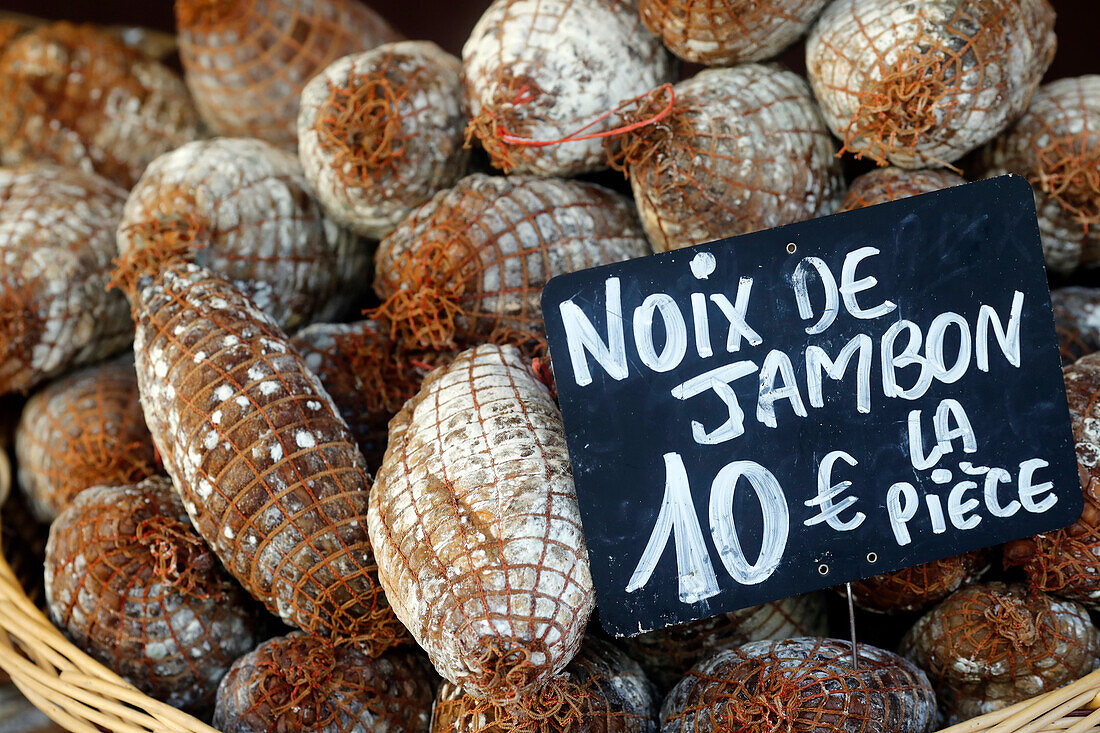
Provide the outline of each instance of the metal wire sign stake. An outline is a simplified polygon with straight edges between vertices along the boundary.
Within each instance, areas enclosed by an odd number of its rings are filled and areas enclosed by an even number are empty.
[[[853,664],[853,669],[858,670],[859,666],[858,649],[855,620],[853,596],[850,582],[845,583],[847,599]]]

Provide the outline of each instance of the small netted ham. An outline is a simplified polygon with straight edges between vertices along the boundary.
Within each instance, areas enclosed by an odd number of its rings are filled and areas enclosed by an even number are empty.
[[[775,65],[748,64],[732,68],[707,70],[674,86],[675,100],[670,113],[659,121],[619,137],[616,165],[628,173],[641,220],[655,251],[665,251],[827,215],[836,210],[843,192],[843,181],[832,138],[820,117],[807,84],[800,77]],[[668,102],[666,93],[652,95],[626,115],[628,121],[645,121]]]
[[[1004,558],[1006,566],[1022,566],[1027,575],[1029,585],[1036,589],[1083,603],[1092,608],[1100,608],[1100,398],[1100,354],[1090,354],[1063,368],[1084,503],[1083,511],[1079,519],[1069,527],[1010,542],[1005,545]]]
[[[1017,124],[983,151],[980,169],[987,176],[1015,173],[1026,177],[1033,186],[1047,265],[1054,272],[1065,274],[1080,266],[1100,267],[1100,74],[1058,80],[1040,87],[1027,111]]]
[[[666,47],[683,60],[709,65],[726,65],[767,59],[778,54],[802,35],[828,0],[716,0],[638,0],[637,5],[642,19],[648,29],[662,40]]]
[[[15,437],[20,485],[38,519],[49,524],[83,489],[99,485],[127,485],[156,473],[156,458],[151,435],[146,427],[139,399],[136,375],[131,356],[76,372],[50,384],[33,396],[26,404]]]
[[[198,115],[182,81],[163,65],[117,40],[107,30],[58,22],[30,31],[5,46],[0,58],[0,138],[0,159],[5,165],[32,159],[52,160],[60,165],[94,171],[127,188],[134,183],[151,159],[199,136]]]
[[[540,299],[543,286],[556,275],[647,255],[650,250],[630,204],[619,195],[594,184],[521,175],[497,177],[473,173],[412,212],[379,246],[375,256],[375,291],[385,302],[376,315],[390,322],[391,335],[410,347],[439,349],[470,346],[485,342],[512,343],[536,350],[545,342]]]
[[[477,697],[503,703],[538,687],[560,672],[577,652],[595,600],[561,417],[545,386],[536,379],[516,347],[486,345],[462,352],[452,363],[429,374],[420,391],[391,422],[389,445],[370,497],[369,526],[383,587],[396,613],[430,657],[440,675]]]
[[[494,165],[506,172],[516,171],[546,176],[569,176],[606,167],[606,158],[600,138],[572,139],[612,132],[618,121],[613,112],[623,103],[670,80],[670,64],[666,51],[642,24],[633,3],[610,0],[495,0],[478,21],[462,51],[466,103],[471,116],[470,131],[487,151]]]
[[[1090,619],[1086,609],[1074,602],[1055,599],[1043,593],[1001,583],[991,583],[960,590],[922,617],[903,639],[900,651],[930,675],[943,716],[951,724],[990,712],[1072,682],[1096,668],[1100,654],[1100,634]]]
[[[311,80],[303,92],[298,121],[299,156],[314,193],[331,218],[363,236],[380,239],[389,234],[405,216],[439,190],[451,186],[464,172],[469,152],[463,145],[466,119],[461,100],[461,62],[431,42],[402,42],[383,45],[371,51],[341,58]]]
[[[434,676],[425,660],[411,650],[391,650],[377,657],[354,645],[335,645],[325,639],[294,633],[268,640],[235,662],[218,687],[214,726],[225,733],[271,733],[277,731],[309,731],[313,733],[428,733],[433,698]]]
[[[898,2],[894,0],[837,0],[826,8],[808,37],[806,55],[808,74],[828,125],[851,153],[909,169],[947,165],[996,136],[1025,110],[1055,52],[1054,11],[1048,0],[927,0],[923,2]]]
[[[858,667],[853,663],[851,643],[834,639],[802,638],[786,640],[754,642],[720,653],[694,667],[664,701],[660,715],[660,733],[721,733],[729,731],[812,731],[816,733],[928,733],[933,730],[935,718],[935,697],[925,674],[908,661],[888,651],[860,643]]]
[[[0,168],[0,394],[31,388],[43,380],[82,364],[92,363],[124,349],[132,338],[132,328],[124,295],[106,290],[116,252],[114,233],[127,193],[99,176],[48,164],[28,164],[12,168]]]
[[[437,696],[430,733],[577,733],[584,731],[595,733],[652,733],[655,729],[656,705],[649,682],[638,664],[606,641],[588,636],[578,654],[562,673],[543,689],[521,698],[511,706],[501,706],[473,697],[449,682],[444,683]]]
[[[735,648],[752,641],[823,635],[828,630],[824,594],[814,593],[787,598],[620,640],[630,655],[643,666],[648,676],[662,693],[671,689],[692,667],[719,652]]]
[[[405,639],[379,585],[366,525],[369,484],[360,452],[332,401],[276,324],[225,280],[194,264],[172,264],[155,276],[138,275],[131,297],[136,325],[135,353],[139,387],[146,420],[160,455],[197,530],[236,579],[283,621],[315,634],[358,640],[378,651]]]
[[[1063,366],[1067,366],[1082,357],[1100,350],[1100,288],[1072,286],[1052,290],[1050,294],[1059,346]]]
[[[851,583],[853,599],[858,606],[871,611],[893,613],[917,611],[943,600],[962,586],[972,583],[990,567],[989,559],[986,553],[978,551],[933,561]]]
[[[252,601],[225,573],[191,525],[168,479],[156,476],[134,485],[93,487],[84,492],[52,524],[46,551],[45,591],[51,618],[75,643],[151,696],[196,713],[210,713],[218,683],[236,658],[253,648],[256,619]]]
[[[884,167],[875,169],[857,177],[852,182],[840,206],[842,212],[875,205],[948,188],[967,183],[964,179],[951,171],[940,169],[927,169],[911,170],[895,167]]]
[[[257,137],[292,152],[296,145],[296,123],[301,93],[307,82],[332,62],[345,55],[364,51],[401,38],[379,15],[359,0],[177,0],[175,6],[181,58],[187,84],[205,123],[216,135]]]
[[[256,304],[285,328],[290,330],[312,320],[331,320],[344,311],[354,296],[350,285],[360,283],[369,272],[369,254],[364,244],[353,235],[325,218],[319,205],[313,199],[297,158],[262,141],[240,137],[190,143],[154,160],[130,194],[118,226],[118,251],[125,257],[143,257],[163,261],[182,255],[243,286]]]

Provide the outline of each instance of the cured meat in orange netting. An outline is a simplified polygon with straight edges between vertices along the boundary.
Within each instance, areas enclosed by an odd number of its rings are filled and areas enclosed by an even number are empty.
[[[296,147],[296,123],[301,93],[307,82],[336,59],[402,38],[375,12],[360,0],[178,0],[175,5],[181,58],[187,84],[205,123],[216,135],[256,137],[293,153]]]
[[[450,364],[429,374],[419,392],[390,423],[390,442],[370,498],[369,527],[379,566],[379,577],[394,610],[443,677],[481,699],[505,705],[540,689],[564,669],[577,652],[595,599],[560,414],[546,387],[537,380],[516,347],[485,345],[463,352]]]
[[[270,639],[236,661],[219,686],[213,724],[223,733],[270,733],[274,731],[323,731],[327,733],[428,733],[435,680],[429,664],[417,653],[409,649],[394,649],[375,657],[354,644],[335,645],[327,640],[298,633]]]
[[[660,733],[716,733],[733,730],[811,730],[817,733],[931,733],[935,722],[935,698],[926,675],[906,660],[890,652],[865,644],[860,644],[858,668],[853,663],[851,642],[832,639],[803,638],[786,640],[752,642],[734,650],[724,651],[694,667],[664,700],[660,715]]]
[[[155,449],[142,413],[132,356],[126,356],[118,360],[85,369],[53,382],[31,397],[24,408],[15,436],[15,444],[20,486],[26,495],[30,506],[40,521],[49,523],[84,489],[99,485],[126,485],[156,473]]]
[[[412,209],[428,200],[436,191],[451,186],[465,171],[469,150],[463,145],[466,120],[461,97],[461,62],[429,41],[388,43],[369,52],[342,57],[311,80],[304,90],[298,120],[299,156],[314,193],[330,218],[364,236],[379,239],[389,234]]]
[[[994,141],[983,153],[978,170],[988,176],[1015,173],[1026,177],[1034,188],[1040,228],[1048,268],[1063,275],[1079,267],[1094,268],[1100,266],[1100,74],[1058,80],[1040,87],[1025,115],[1006,133]]]
[[[1048,0],[930,0],[923,2],[897,2],[893,0],[836,0],[826,8],[811,31],[806,48],[807,70],[826,122],[851,153],[901,167],[916,168],[949,164],[997,135],[1023,113],[1055,53],[1054,11]]]
[[[1063,366],[1067,366],[1083,356],[1100,350],[1100,288],[1076,286],[1053,289],[1050,294],[1059,346]]]
[[[967,183],[962,177],[945,169],[928,169],[910,170],[894,167],[886,167],[873,170],[854,179],[840,206],[841,212],[875,205],[935,191]]]
[[[462,348],[485,342],[516,344],[532,354],[546,348],[540,299],[543,286],[556,275],[646,255],[650,250],[630,204],[618,194],[595,184],[522,175],[504,177],[472,174],[412,212],[380,245],[375,256],[375,290],[385,303],[373,314],[389,325],[390,335],[407,347],[436,350]]]
[[[978,551],[925,563],[851,583],[854,603],[867,610],[890,613],[917,611],[942,600],[958,589],[975,581],[990,566],[988,552]]]
[[[369,250],[358,238],[325,218],[295,157],[262,141],[243,138],[221,138],[187,144],[155,160],[131,192],[118,227],[118,249],[124,257],[144,257],[153,268],[182,256],[227,278],[245,289],[253,302],[288,330],[315,320],[332,320],[347,309],[369,271]]]
[[[174,263],[154,276],[138,273],[129,283],[136,325],[135,349],[138,380],[146,420],[160,454],[196,528],[231,573],[252,594],[286,622],[315,634],[357,641],[376,652],[407,639],[389,607],[378,581],[366,523],[369,484],[362,456],[330,397],[275,323],[228,282],[195,265]]]
[[[199,136],[199,118],[183,82],[164,65],[123,44],[104,29],[61,22],[43,26],[28,32],[4,46],[0,58],[0,159],[6,165],[32,159],[49,160],[64,166],[98,173],[124,187],[132,186],[152,159]]]
[[[126,348],[134,336],[124,295],[106,290],[116,252],[114,230],[125,200],[125,191],[99,176],[49,164],[30,163],[11,168],[0,168],[0,393],[26,390],[46,379],[80,365],[96,362]]]
[[[200,715],[212,711],[216,686],[234,660],[255,645],[256,614],[250,599],[225,573],[192,526],[168,479],[156,476],[134,485],[93,487],[82,493],[53,523],[46,552],[46,596],[51,618],[75,643],[149,695]]]

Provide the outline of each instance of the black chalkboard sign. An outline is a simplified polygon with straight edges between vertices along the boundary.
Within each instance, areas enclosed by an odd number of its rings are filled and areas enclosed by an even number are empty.
[[[849,581],[1066,526],[1081,516],[1082,499],[1031,187],[1022,178],[1007,176],[882,205],[558,277],[544,288],[543,308],[602,623],[614,635],[630,635]]]

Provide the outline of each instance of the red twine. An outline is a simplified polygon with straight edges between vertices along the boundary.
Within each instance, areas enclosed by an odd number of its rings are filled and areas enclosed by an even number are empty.
[[[601,115],[589,123],[562,138],[551,140],[537,140],[515,136],[509,132],[498,121],[497,132],[500,140],[509,144],[530,147],[544,147],[564,143],[611,137],[621,134],[625,134],[660,121],[672,111],[675,95],[672,84],[666,83],[624,102],[615,108]],[[627,107],[654,93],[662,90],[667,91],[669,100],[663,110],[646,119],[605,131],[586,134],[582,133]],[[537,95],[525,84],[518,91],[511,104],[515,106],[531,103]]]

